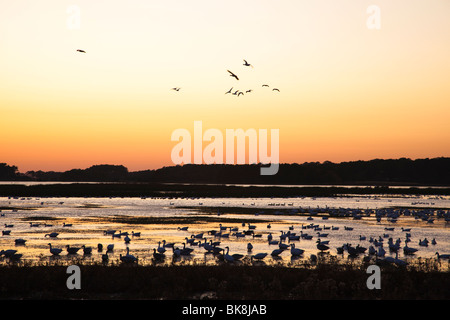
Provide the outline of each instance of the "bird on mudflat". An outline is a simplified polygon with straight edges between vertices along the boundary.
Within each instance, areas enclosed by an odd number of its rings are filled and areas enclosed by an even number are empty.
[[[230,76],[236,78],[234,79],[239,80],[238,76],[234,74],[234,73],[229,70],[227,70],[230,74]]]

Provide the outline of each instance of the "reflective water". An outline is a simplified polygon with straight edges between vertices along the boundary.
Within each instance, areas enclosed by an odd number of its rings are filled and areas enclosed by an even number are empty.
[[[300,259],[306,259],[319,252],[316,240],[329,241],[329,254],[336,255],[336,248],[346,243],[367,248],[372,245],[371,238],[383,241],[387,256],[395,256],[387,247],[388,238],[401,239],[401,248],[405,246],[406,232],[400,228],[411,228],[409,247],[419,249],[414,256],[404,257],[403,250],[399,250],[398,257],[404,259],[435,257],[435,253],[450,254],[450,223],[437,216],[438,209],[446,214],[450,209],[450,197],[432,196],[350,196],[327,198],[248,198],[244,199],[216,198],[177,199],[149,198],[0,198],[1,215],[0,220],[1,231],[11,232],[0,237],[0,250],[15,249],[25,261],[50,261],[54,259],[69,260],[74,258],[100,262],[108,244],[114,244],[114,252],[108,253],[109,261],[118,261],[120,255],[128,251],[139,258],[140,263],[152,263],[153,249],[159,247],[158,242],[176,243],[175,247],[182,248],[186,238],[202,233],[206,241],[220,241],[220,248],[229,247],[229,254],[239,253],[248,256],[258,253],[267,253],[266,262],[276,261],[291,262],[291,250],[284,250],[276,260],[269,254],[279,246],[269,244],[267,238],[270,233],[274,240],[279,240],[282,233],[306,233],[312,236],[311,240],[303,239],[283,242],[287,244],[294,243],[296,248],[306,250]],[[411,212],[420,211],[424,207],[430,208],[434,222],[430,223],[414,217],[401,215],[394,224],[384,217],[378,223],[374,213],[377,208],[411,207]],[[206,250],[198,245],[186,245],[194,250],[188,258],[215,264],[216,258],[211,254],[205,254]],[[357,220],[351,217],[329,217],[328,213],[333,209],[361,209],[362,218]],[[66,245],[77,247],[84,245],[93,248],[91,255],[84,255],[81,248],[76,255],[67,255]],[[105,230],[129,232],[130,243],[125,243],[124,238],[104,234]],[[207,233],[211,230],[218,231],[220,222],[225,227],[237,228],[238,232],[228,229],[222,232],[230,235],[223,237]],[[238,238],[234,233],[246,231],[250,220],[258,237],[247,235]],[[53,257],[49,249],[49,242],[53,247],[64,249],[59,257]],[[15,239],[26,239],[26,245],[15,245]],[[172,248],[166,248],[166,259],[172,259]],[[419,241],[427,238],[430,242],[427,247],[419,245]],[[97,246],[100,242],[105,249],[98,253]],[[48,237],[51,232],[60,233],[56,238]],[[246,249],[249,242],[253,247],[251,253]],[[310,229],[311,224],[318,226],[321,230]],[[140,232],[140,237],[132,236],[131,232]],[[319,213],[310,219],[308,212]],[[177,230],[186,225],[189,231]],[[364,212],[369,209],[371,215],[365,216]],[[211,210],[196,210],[212,206]],[[347,252],[337,257],[347,258]],[[73,224],[64,228],[63,223]],[[160,223],[168,218],[169,223]],[[384,228],[395,228],[391,232]],[[434,238],[437,244],[430,244]],[[255,211],[243,211],[250,208]],[[346,227],[353,228],[350,232]]]

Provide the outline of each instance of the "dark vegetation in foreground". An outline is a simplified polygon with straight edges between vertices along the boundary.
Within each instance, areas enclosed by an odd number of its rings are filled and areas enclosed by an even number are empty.
[[[224,164],[171,166],[153,170],[147,170],[131,172],[123,165],[95,165],[86,169],[74,169],[63,172],[30,171],[25,173],[19,173],[17,166],[0,163],[0,180],[66,181],[79,182],[83,181],[102,182],[140,182],[222,184],[226,183],[245,184],[327,184],[378,185],[437,185],[450,186],[450,158],[441,157],[439,158],[410,160],[406,158],[394,159],[376,159],[368,161],[356,161],[336,163],[328,161],[322,162],[306,162],[302,164],[280,164],[276,175],[260,175],[261,164],[243,165],[228,165]]]
[[[347,263],[341,264],[330,262],[314,266],[306,264],[300,267],[290,267],[246,264],[238,266],[225,264],[214,265],[172,265],[168,266],[146,265],[117,265],[106,266],[99,264],[81,265],[81,290],[67,290],[66,281],[70,275],[66,273],[67,265],[0,266],[0,299],[159,299],[178,300],[182,299],[257,300],[332,299],[383,299],[387,300],[418,299],[450,300],[450,275],[448,271],[438,271],[434,264],[425,264],[418,268],[408,268],[389,265],[381,266],[381,289],[368,289],[366,283],[369,276],[366,272],[368,265]]]

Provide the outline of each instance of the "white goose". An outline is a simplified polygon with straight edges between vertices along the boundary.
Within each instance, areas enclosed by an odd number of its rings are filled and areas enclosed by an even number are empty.
[[[127,251],[126,255],[122,256],[122,254],[120,254],[120,260],[125,263],[131,263],[136,262],[139,260],[133,255],[129,254],[129,247],[127,247]]]

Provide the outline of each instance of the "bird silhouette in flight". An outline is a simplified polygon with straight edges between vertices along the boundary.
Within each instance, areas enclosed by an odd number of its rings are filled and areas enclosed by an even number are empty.
[[[234,79],[239,80],[239,78],[232,72],[228,70],[227,70],[230,74],[230,76],[236,78]]]
[[[178,92],[181,88],[177,87],[173,87],[175,88],[173,88],[171,89]]]
[[[280,90],[276,88],[273,88],[272,91],[276,91],[280,92]]]
[[[87,52],[81,49],[77,49],[76,51],[81,53],[85,53]]]
[[[237,94],[238,98],[241,94],[244,95],[244,93],[242,92],[240,92]]]
[[[251,90],[247,90],[246,93],[250,93],[254,90],[249,89]]]
[[[236,95],[237,95],[239,91],[240,90],[237,90],[231,94]]]
[[[244,64],[242,65],[247,66],[251,66],[253,69],[253,65],[249,64],[244,58],[243,62],[244,60]]]
[[[232,93],[233,86],[230,90],[225,93],[226,94]]]
[[[269,87],[269,85],[265,84],[263,84],[262,87]]]

